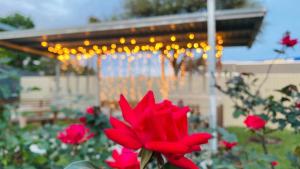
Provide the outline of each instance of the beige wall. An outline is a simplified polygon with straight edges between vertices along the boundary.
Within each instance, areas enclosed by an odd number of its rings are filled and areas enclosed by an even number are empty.
[[[147,77],[139,77],[134,79],[126,78],[102,78],[101,83],[101,100],[117,100],[120,93],[124,93],[131,100],[137,100],[143,96],[147,89],[151,89],[155,91],[159,101],[163,98],[162,94],[167,92],[168,94],[164,97],[168,97],[176,103],[179,99],[183,99],[186,104],[199,104],[203,115],[208,114],[208,108],[209,104],[207,92],[207,82],[205,77],[194,75],[192,79],[185,78],[183,79],[179,79],[179,83],[176,86],[171,79],[167,79],[165,83],[162,83],[160,78],[156,77],[148,79]],[[96,81],[94,77],[90,77],[90,81],[87,89],[87,78],[83,76],[77,78],[73,76],[69,78],[69,83],[66,77],[61,77],[61,90],[60,95],[62,99],[71,99],[78,94],[86,95],[89,99],[85,100],[86,102],[77,106],[87,105],[93,103],[96,89]],[[36,86],[42,89],[40,91],[32,92],[23,92],[21,96],[22,99],[31,98],[53,98],[54,94],[54,77],[48,76],[43,77],[21,77],[21,83],[24,88]],[[288,84],[293,84],[300,85],[300,73],[271,73],[261,91],[263,95],[274,94],[276,95],[275,89],[279,89]],[[242,125],[242,119],[232,119],[232,103],[228,97],[219,93],[218,102],[224,106],[224,122],[225,126],[237,126]],[[216,77],[218,82],[223,87],[225,83],[225,75]],[[256,75],[261,81],[266,75],[261,73]],[[69,87],[70,93],[67,92]],[[76,87],[77,81],[79,85]],[[129,96],[131,92],[131,98]]]

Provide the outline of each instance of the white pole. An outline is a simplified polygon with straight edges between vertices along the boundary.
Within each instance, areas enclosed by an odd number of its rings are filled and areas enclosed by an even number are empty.
[[[60,61],[56,61],[55,68],[55,97],[54,95],[56,102],[59,98],[60,88]]]
[[[99,107],[101,106],[100,93],[101,76],[101,55],[97,55],[96,61],[97,59],[96,76],[96,82],[97,80],[96,87],[96,105],[94,106],[99,106]]]
[[[215,78],[214,78],[216,66],[215,50],[216,38],[216,31],[215,10],[215,0],[207,0],[207,8],[208,12],[207,19],[208,42],[209,47],[210,45],[210,49],[208,52],[208,68],[209,88],[210,109],[210,127],[214,130],[213,134],[213,138],[211,141],[211,145],[212,153],[217,153],[217,146],[218,144],[216,128],[217,130],[217,103],[215,87]]]

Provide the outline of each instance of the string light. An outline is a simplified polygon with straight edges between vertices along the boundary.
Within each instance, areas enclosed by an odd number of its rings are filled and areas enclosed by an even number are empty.
[[[111,48],[114,49],[117,47],[116,44],[111,44]]]
[[[192,33],[189,34],[189,39],[192,40],[195,38],[195,35]]]
[[[173,42],[176,41],[176,37],[174,36],[175,35],[171,36],[170,40]]]
[[[120,37],[120,43],[123,44],[126,42],[126,39],[122,37],[121,39]]]
[[[149,41],[152,43],[156,42],[155,41],[155,38],[154,37],[150,37]]]
[[[137,44],[136,43],[136,40],[135,39],[131,39],[130,43],[133,45]]]
[[[41,47],[47,47],[48,51],[52,53],[57,54],[57,59],[67,64],[66,60],[67,61],[72,59],[71,55],[76,55],[75,60],[87,59],[95,55],[95,54],[102,55],[101,57],[103,60],[107,58],[107,55],[111,55],[113,59],[117,59],[118,57],[123,60],[128,56],[127,61],[135,61],[133,60],[143,57],[141,51],[149,52],[151,53],[147,53],[147,58],[149,58],[156,54],[160,51],[168,58],[178,58],[182,53],[189,57],[194,57],[194,53],[190,51],[193,50],[198,53],[203,53],[202,57],[205,59],[208,57],[206,53],[211,47],[205,42],[188,42],[185,47],[181,47],[178,43],[174,42],[178,39],[173,35],[168,38],[174,43],[170,44],[165,44],[162,42],[156,42],[156,40],[153,36],[149,38],[149,44],[141,45],[142,46],[136,45],[137,42],[135,38],[130,39],[130,44],[136,46],[132,47],[122,45],[121,44],[118,48],[116,43],[109,44],[110,49],[105,45],[101,46],[93,45],[92,48],[86,48],[79,46],[76,48],[70,48],[64,47],[58,43],[53,45],[49,45],[46,41],[41,42]],[[222,45],[224,42],[221,36],[217,36],[217,45],[215,46],[216,52],[216,58],[220,59],[223,54],[223,47]],[[189,33],[187,40],[195,40],[195,33]],[[125,37],[120,37],[120,43],[123,44],[127,43]],[[89,46],[91,42],[88,40],[83,41],[84,46]],[[119,55],[116,53],[124,53],[126,54]],[[73,64],[71,60],[70,64]],[[190,49],[192,50],[185,50]]]
[[[89,46],[90,45],[90,41],[89,40],[85,40],[84,43],[85,46]]]
[[[45,41],[41,42],[41,44],[42,47],[47,47],[48,45],[49,44]]]

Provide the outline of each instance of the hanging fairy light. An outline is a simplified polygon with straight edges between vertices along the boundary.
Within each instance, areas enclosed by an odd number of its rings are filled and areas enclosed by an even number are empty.
[[[160,41],[162,38],[152,36],[141,40],[140,39],[119,37],[111,43],[107,43],[85,40],[81,44],[81,46],[71,47],[70,48],[58,43],[57,44],[44,41],[39,45],[49,50],[48,51],[57,55],[57,59],[63,63],[62,65],[66,70],[71,65],[75,67],[75,70],[82,71],[82,65],[83,61],[89,59],[97,54],[104,62],[103,69],[105,64],[109,66],[108,76],[113,76],[115,67],[113,67],[114,63],[118,63],[118,67],[117,76],[120,77],[126,76],[122,72],[130,67],[136,70],[127,70],[127,76],[130,76],[130,87],[123,87],[128,85],[128,78],[127,80],[123,78],[119,81],[111,81],[112,77],[108,78],[108,82],[111,84],[118,82],[120,89],[108,85],[104,87],[113,93],[108,94],[111,96],[115,93],[119,93],[121,92],[129,94],[134,98],[136,98],[144,92],[140,84],[145,84],[149,88],[153,87],[154,78],[151,77],[157,68],[155,64],[155,59],[158,59],[160,64],[162,55],[168,60],[176,59],[180,60],[184,57],[193,58],[201,56],[205,60],[207,60],[207,53],[212,47],[206,44],[207,42],[198,40],[199,34],[193,33],[188,33],[183,36],[175,35],[171,35],[164,38],[165,41]],[[223,54],[223,46],[224,42],[221,36],[217,36],[215,50],[216,48],[216,57],[219,62]],[[160,90],[170,90],[170,85],[166,81]],[[141,71],[140,73],[148,76],[143,76],[139,79],[136,79],[135,76],[141,76],[134,71]],[[181,69],[183,75],[185,74],[186,64]],[[169,62],[167,70],[171,68],[171,64]],[[161,91],[167,95],[167,91]]]

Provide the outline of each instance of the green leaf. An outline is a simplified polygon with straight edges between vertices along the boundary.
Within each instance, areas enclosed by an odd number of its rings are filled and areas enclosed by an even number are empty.
[[[163,168],[166,169],[179,169],[179,168],[169,163],[166,163]]]
[[[76,161],[78,162],[74,162],[67,166],[65,169],[97,169],[99,168],[93,165],[93,164],[88,161]]]
[[[234,119],[235,118],[239,118],[241,115],[245,115],[245,112],[240,109],[236,109],[233,114]]]
[[[139,154],[140,154],[141,158],[141,162],[140,169],[144,169],[146,167],[150,160],[153,154],[153,152],[145,149],[142,149]]]
[[[275,52],[279,54],[284,54],[286,52],[284,50],[274,49],[274,53]]]

